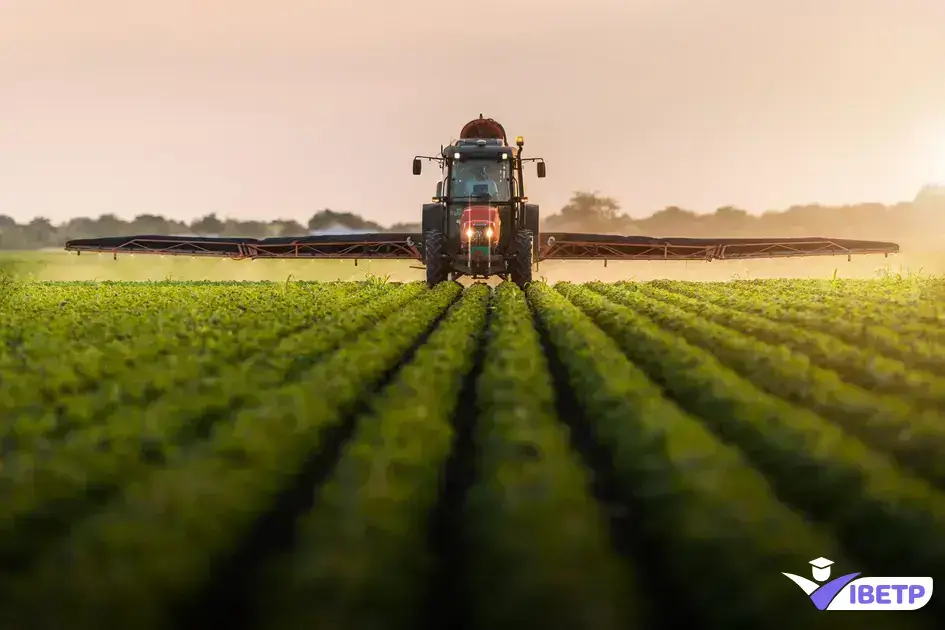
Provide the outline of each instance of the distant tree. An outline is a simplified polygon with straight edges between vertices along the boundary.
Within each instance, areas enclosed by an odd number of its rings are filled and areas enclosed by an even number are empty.
[[[127,230],[137,234],[151,234],[166,235],[175,231],[170,221],[164,217],[156,215],[145,214],[136,216],[134,220],[128,225]]]
[[[119,218],[113,214],[106,214],[99,217],[97,224],[98,235],[103,236],[117,236],[128,232],[128,223]]]
[[[223,221],[217,218],[216,213],[212,213],[190,223],[191,230],[197,234],[209,235],[216,234],[222,234],[226,226]]]
[[[312,216],[309,220],[307,226],[309,231],[322,230],[337,225],[356,230],[369,230],[381,232],[385,229],[378,224],[364,219],[360,216],[356,214],[348,212],[336,212],[326,208]]]
[[[27,243],[31,243],[33,248],[41,248],[55,245],[55,229],[50,220],[44,217],[38,217],[34,219],[22,229],[21,236]]]
[[[716,209],[715,213],[707,217],[706,225],[707,235],[718,237],[723,236],[731,236],[735,237],[746,236],[753,228],[752,216],[745,210],[732,206],[723,206]]]
[[[305,227],[295,220],[277,220],[272,222],[271,227],[271,235],[279,237],[300,236],[304,235],[306,231]]]
[[[390,227],[389,231],[392,232],[417,233],[421,232],[423,226],[419,223],[396,223]]]
[[[655,236],[695,236],[699,229],[700,218],[696,213],[676,206],[669,206],[638,222],[643,233]]]
[[[618,201],[597,192],[575,192],[559,213],[543,215],[543,229],[548,230],[665,236],[720,237],[724,236],[775,237],[820,236],[885,240],[941,248],[945,232],[945,188],[931,186],[921,190],[914,200],[891,205],[868,203],[828,206],[817,204],[796,205],[784,210],[755,215],[734,206],[722,206],[711,213],[699,214],[673,205],[642,219],[633,220],[621,213]],[[129,222],[109,213],[96,218],[76,217],[57,226],[43,216],[21,225],[9,216],[0,215],[0,249],[33,249],[45,247],[61,247],[68,239],[139,234],[197,234],[259,237],[304,235],[308,231],[337,226],[353,230],[419,233],[420,224],[399,222],[388,229],[357,214],[324,209],[311,217],[305,226],[294,220],[246,221],[219,218],[212,213],[193,221],[190,225],[154,214],[141,214]]]
[[[557,229],[590,232],[612,230],[619,218],[618,213],[621,207],[614,198],[601,196],[598,192],[589,192],[575,191],[568,203],[561,210],[560,215],[552,215],[546,218],[546,226],[550,229]]]
[[[715,214],[716,218],[728,222],[735,222],[744,220],[749,217],[748,211],[732,206],[723,206],[716,209]]]
[[[616,219],[620,206],[616,200],[610,197],[602,197],[599,193],[575,192],[568,203],[562,208],[561,213],[565,218],[595,223],[605,223]]]
[[[925,185],[916,196],[914,201],[916,204],[925,205],[941,206],[945,205],[945,185]]]
[[[220,235],[239,237],[264,238],[269,236],[269,224],[259,221],[241,221],[233,219],[226,219]]]

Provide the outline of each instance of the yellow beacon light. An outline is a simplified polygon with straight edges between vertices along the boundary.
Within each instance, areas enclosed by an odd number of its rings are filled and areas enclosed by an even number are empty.
[[[522,147],[524,143],[524,141],[523,136],[517,136],[516,141],[517,146]]]

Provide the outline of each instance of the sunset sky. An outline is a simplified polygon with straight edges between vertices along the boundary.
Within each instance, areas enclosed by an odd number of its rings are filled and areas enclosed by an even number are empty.
[[[729,203],[757,212],[808,202],[908,201],[926,183],[945,180],[945,0],[504,0],[451,1],[283,0],[0,0],[0,212],[24,222],[41,215],[59,223],[73,216],[157,214],[188,220],[210,212],[243,219],[294,218],[302,221],[321,208],[356,212],[381,223],[418,220],[420,207],[431,196],[437,178],[430,164],[421,178],[410,175],[413,155],[434,153],[479,112],[502,121],[510,135],[525,135],[527,153],[547,158],[548,179],[531,178],[530,196],[546,213],[559,210],[573,190],[594,190],[616,197],[629,214],[642,217],[670,204],[705,212]]]

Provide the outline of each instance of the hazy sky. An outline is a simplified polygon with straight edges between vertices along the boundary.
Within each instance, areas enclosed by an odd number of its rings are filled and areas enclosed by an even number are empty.
[[[0,0],[0,212],[22,221],[43,215],[56,222],[80,215],[157,213],[188,220],[211,211],[241,219],[286,217],[303,220],[322,207],[355,212],[382,223],[418,220],[420,206],[432,194],[437,177],[431,163],[420,178],[410,174],[414,154],[433,154],[479,112],[502,121],[510,135],[525,135],[527,153],[548,160],[548,179],[531,178],[529,197],[555,212],[577,188],[616,196],[629,214],[641,217],[669,204],[705,211],[733,203],[754,212],[808,202],[838,203],[911,199],[925,182],[945,180],[945,0],[398,0],[267,0]]]

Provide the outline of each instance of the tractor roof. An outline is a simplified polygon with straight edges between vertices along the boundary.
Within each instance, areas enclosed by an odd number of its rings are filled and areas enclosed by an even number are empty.
[[[502,144],[502,141],[497,139],[461,139],[455,141],[450,145],[443,148],[442,156],[448,158],[453,158],[456,154],[460,154],[463,159],[489,159],[496,160],[501,159],[501,154],[507,154],[510,161],[513,156],[513,152],[512,148]]]

